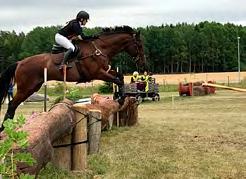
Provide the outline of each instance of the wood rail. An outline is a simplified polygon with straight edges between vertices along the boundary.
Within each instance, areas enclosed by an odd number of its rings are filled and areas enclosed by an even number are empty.
[[[246,89],[234,87],[232,87],[221,85],[209,83],[202,83],[202,86],[206,86],[220,88],[231,90],[236,91],[242,92],[246,92]]]

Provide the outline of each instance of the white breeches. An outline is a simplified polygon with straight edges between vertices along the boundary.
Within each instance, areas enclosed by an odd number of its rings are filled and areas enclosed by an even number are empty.
[[[63,47],[67,49],[72,49],[74,52],[75,48],[75,47],[70,40],[69,40],[65,37],[58,33],[56,33],[55,38],[55,42]]]

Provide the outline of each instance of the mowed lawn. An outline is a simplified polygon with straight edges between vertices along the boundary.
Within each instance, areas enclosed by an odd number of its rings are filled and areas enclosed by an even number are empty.
[[[220,90],[214,95],[196,97],[179,97],[177,93],[161,93],[161,101],[157,102],[147,101],[143,103],[139,106],[139,125],[132,127],[126,127],[106,132],[103,132],[99,154],[90,156],[88,160],[88,169],[84,174],[73,173],[73,174],[61,171],[56,171],[50,166],[41,172],[40,178],[118,178],[178,178],[246,178],[246,93],[235,92],[233,91]],[[42,107],[29,104],[21,106],[17,113],[22,113],[29,114],[36,109],[42,112]],[[174,100],[171,99],[172,94]]]
[[[170,98],[163,98],[159,103],[150,102],[144,103],[139,106],[139,125],[132,127],[120,132],[114,136],[107,134],[102,138],[101,153],[108,162],[109,166],[102,178],[246,178],[246,93],[242,93],[230,91],[218,91],[216,95],[197,97],[175,97],[174,104]]]

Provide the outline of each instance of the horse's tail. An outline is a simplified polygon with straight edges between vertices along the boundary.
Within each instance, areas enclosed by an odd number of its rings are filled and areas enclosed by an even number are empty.
[[[7,92],[12,79],[13,79],[15,75],[15,71],[18,64],[17,63],[13,63],[15,64],[10,65],[7,69],[0,74],[0,109],[1,111],[1,106],[3,103],[7,95]]]

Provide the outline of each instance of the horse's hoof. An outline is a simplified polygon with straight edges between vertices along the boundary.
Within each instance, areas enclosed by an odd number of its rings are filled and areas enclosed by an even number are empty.
[[[125,100],[126,99],[121,97],[117,100],[120,105],[123,105]]]

